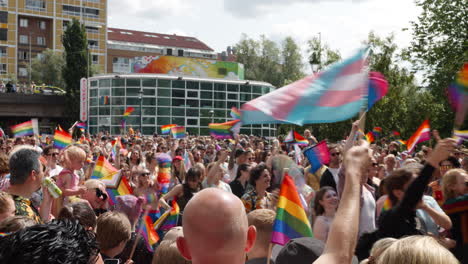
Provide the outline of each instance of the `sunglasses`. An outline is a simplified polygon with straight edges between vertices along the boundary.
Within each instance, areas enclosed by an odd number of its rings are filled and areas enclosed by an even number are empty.
[[[57,156],[60,154],[58,153],[51,153],[47,154],[47,156]]]
[[[151,174],[149,173],[140,173],[139,176],[148,176]]]
[[[340,155],[339,151],[338,153],[332,153],[329,155],[334,156],[339,156]]]
[[[108,197],[106,193],[104,193],[101,189],[97,188],[95,189],[96,193],[96,196],[103,201],[106,201]]]
[[[380,164],[377,163],[372,163],[372,166],[376,167]]]
[[[442,165],[441,164],[440,169],[448,170],[454,167],[451,165]]]

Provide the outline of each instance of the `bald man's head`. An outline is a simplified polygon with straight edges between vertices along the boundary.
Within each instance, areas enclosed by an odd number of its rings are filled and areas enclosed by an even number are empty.
[[[245,263],[245,255],[250,249],[255,241],[255,228],[248,226],[247,218],[243,204],[238,197],[232,194],[216,188],[208,188],[196,194],[189,202],[185,208],[183,218],[183,229],[184,237],[178,239],[178,247],[184,257],[191,260],[194,264],[199,263],[218,263],[222,260],[223,263]]]

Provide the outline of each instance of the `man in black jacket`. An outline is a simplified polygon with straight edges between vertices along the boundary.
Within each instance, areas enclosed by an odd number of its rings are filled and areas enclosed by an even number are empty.
[[[338,182],[338,175],[341,165],[341,151],[340,149],[337,145],[333,144],[329,146],[330,158],[330,162],[326,171],[325,171],[321,177],[320,182],[320,187],[329,186],[335,189],[335,191],[337,190]]]

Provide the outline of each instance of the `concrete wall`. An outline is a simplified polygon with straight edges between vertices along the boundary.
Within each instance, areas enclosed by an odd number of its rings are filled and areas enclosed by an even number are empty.
[[[65,100],[64,96],[52,95],[32,95],[9,93],[0,93],[0,117],[17,117],[60,118],[64,117],[65,105]]]

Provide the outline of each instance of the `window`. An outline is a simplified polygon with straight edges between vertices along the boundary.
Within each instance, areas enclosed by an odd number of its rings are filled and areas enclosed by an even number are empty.
[[[22,68],[18,68],[18,75],[21,77],[26,77],[28,74],[27,69],[25,68],[20,67]]]
[[[6,28],[4,29],[0,29],[0,40],[5,41],[7,41],[7,30]]]
[[[128,35],[133,35],[133,33],[131,32],[122,31],[119,33],[123,34]]]
[[[29,52],[25,51],[19,51],[18,54],[18,59],[21,60],[28,60],[29,58]]]
[[[172,55],[172,49],[167,49],[166,51],[166,55]]]
[[[20,27],[28,27],[28,19],[22,18],[20,20]]]
[[[0,74],[6,74],[7,72],[7,64],[0,64]]]
[[[97,55],[92,55],[92,64],[99,64],[99,56]]]
[[[8,0],[0,0],[0,6],[8,6]]]
[[[37,59],[39,60],[43,60],[44,58],[44,54],[40,53],[37,54]]]
[[[131,67],[130,60],[129,58],[119,57],[115,57],[112,59],[113,63],[113,72],[116,73],[127,73],[131,72]]]
[[[178,52],[178,56],[182,56],[180,57],[184,56],[184,50],[179,49]]]
[[[63,5],[63,13],[70,15],[78,16],[82,15],[86,17],[97,18],[99,17],[99,13],[100,13],[98,9],[90,8],[86,8],[84,7],[80,8],[79,6]]]
[[[0,11],[0,23],[8,23],[8,12],[2,11]],[[0,7],[1,5],[1,0],[0,1]]]
[[[44,21],[38,21],[38,26],[41,30],[45,30],[46,28],[46,22]]]
[[[99,33],[99,29],[98,27],[86,26],[85,25],[86,32],[89,33],[97,33],[95,34]]]
[[[37,37],[37,45],[44,46],[46,45],[46,41],[45,37]]]
[[[7,51],[6,47],[0,47],[0,58],[7,57]]]
[[[28,44],[28,36],[26,35],[20,35],[19,40],[20,44]]]
[[[45,5],[45,1],[43,0],[26,0],[26,7],[27,9],[36,10],[40,10],[38,11],[44,10],[46,6]]]
[[[88,40],[88,44],[90,49],[97,49],[99,48],[98,41],[96,40]]]

